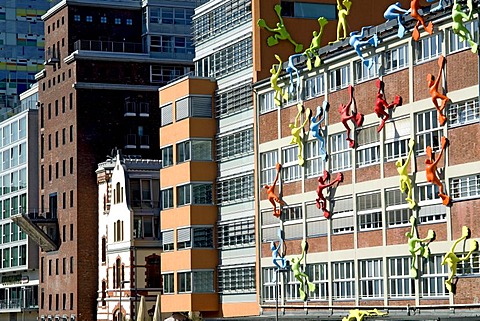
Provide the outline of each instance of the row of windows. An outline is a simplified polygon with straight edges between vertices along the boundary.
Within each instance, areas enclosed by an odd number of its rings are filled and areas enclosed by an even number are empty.
[[[191,139],[193,140],[184,141],[176,144],[175,146],[176,156],[175,161],[173,157],[174,153],[173,146],[168,146],[161,149],[162,159],[162,164],[163,168],[171,166],[176,162],[177,164],[189,161],[212,161],[212,139]]]
[[[52,116],[56,116],[55,117],[59,116],[60,112],[60,107],[61,109],[61,113],[64,114],[66,113],[67,103],[67,97],[63,96],[60,101],[56,99],[53,106],[52,107],[52,103],[48,103],[47,108],[47,118],[48,120],[52,119]],[[69,102],[68,100],[69,109],[72,110],[73,108],[73,93],[70,93],[69,96]],[[44,115],[43,104],[41,107],[41,119],[42,117],[41,123],[42,129],[43,127],[43,123]]]
[[[243,267],[227,268],[222,268],[218,270],[218,291],[222,293],[256,293],[256,284],[255,286],[256,279],[255,266],[241,266]]]
[[[8,223],[0,224],[0,230],[3,234],[3,238],[0,238],[0,243],[4,244],[8,244],[8,243],[26,239],[26,233],[22,231],[22,230],[16,223],[12,222],[6,222]]]
[[[4,175],[0,176],[0,195],[4,195],[22,190],[27,188],[27,168],[21,168],[23,169],[13,171]]]
[[[48,171],[47,173],[48,177],[48,181],[52,182],[53,174],[54,174],[57,180],[60,176],[60,163],[56,162],[54,166],[56,167],[53,169],[53,165],[52,164],[48,165]],[[41,189],[44,189],[45,175],[45,165],[41,164],[41,183]],[[70,161],[68,167],[68,173],[73,176],[74,170],[73,157],[70,157]],[[62,160],[62,175],[64,178],[67,174],[67,165],[66,160]],[[54,173],[53,170],[55,171]]]
[[[217,204],[221,204],[225,205],[233,203],[237,204],[241,202],[253,200],[254,196],[254,177],[252,172],[245,175],[233,177],[228,177],[219,179],[217,183],[217,200]]]
[[[49,152],[53,147],[58,148],[60,145],[60,132],[56,130],[55,135],[49,134],[48,137],[47,145]],[[63,128],[61,132],[61,145],[66,145],[67,143],[67,128]],[[74,129],[73,125],[70,125],[68,135],[68,142],[73,142],[74,138]],[[44,155],[44,143],[45,145],[44,138],[45,138],[43,134],[41,136],[41,156],[43,159]],[[54,138],[54,142],[53,140],[52,138]]]
[[[149,19],[150,23],[161,24],[166,24],[183,25],[187,26],[191,25],[193,16],[194,10],[189,8],[182,8],[160,7],[150,8],[149,13]],[[147,12],[144,8],[144,21],[146,21],[146,16]]]
[[[27,121],[26,117],[23,117],[10,123],[2,127],[0,131],[0,147],[6,146],[10,144],[26,138],[27,134]]]
[[[60,259],[56,258],[54,262],[55,262],[55,267],[53,267],[53,259],[49,259],[48,264],[48,274],[49,276],[53,275],[54,272],[56,276],[60,274]],[[66,275],[68,270],[69,273],[74,273],[74,258],[75,257],[71,256],[69,262],[69,269],[67,266],[67,257],[63,257],[62,260],[62,264],[61,268],[63,273],[61,274]]]
[[[69,300],[67,303],[67,295],[66,293],[62,293],[62,310],[67,310],[68,303],[70,304],[69,309],[72,310],[74,309],[74,294],[70,292]],[[59,303],[60,298],[60,294],[56,292],[55,297],[55,311],[59,311],[60,307]],[[52,311],[53,309],[53,294],[49,294],[48,301],[48,310]],[[44,289],[42,289],[41,296],[41,304],[40,302],[41,309],[45,309],[45,301],[44,303],[45,298]]]
[[[65,17],[63,16],[62,15],[61,19],[57,19],[55,23],[55,21],[50,25],[47,26],[47,34],[50,34],[51,31],[55,31],[55,28],[60,28],[60,22],[62,26],[63,25],[65,24]]]
[[[1,215],[0,216],[1,219],[6,219],[13,215],[20,213],[25,213],[27,209],[26,208],[27,197],[26,194],[21,194],[19,195],[15,195],[11,197],[3,198],[0,202]]]
[[[176,187],[176,206],[191,205],[213,205],[213,183],[191,183]],[[162,204],[162,209],[168,209],[174,207],[174,201],[173,187],[171,188],[163,189],[161,192]]]
[[[245,247],[252,246],[255,244],[255,224],[253,218],[245,218],[241,220],[224,221],[217,223],[217,245],[219,249],[225,249]]]
[[[93,16],[89,15],[87,15],[82,19],[82,15],[74,15],[74,22],[88,22],[90,23],[94,21]],[[133,24],[133,20],[129,18],[123,19],[119,17],[116,17],[112,19],[115,25],[119,25],[123,23],[127,25],[131,25]],[[99,21],[100,23],[105,24],[109,21],[107,16],[100,16]],[[53,32],[55,29],[55,27],[53,27]],[[62,19],[63,21],[63,16]]]
[[[22,266],[26,266],[27,262],[27,251],[26,245],[18,245],[20,246],[15,246],[4,248],[0,250],[0,262],[2,263],[1,267],[2,269]]]
[[[197,226],[193,227],[177,228],[176,231],[176,249],[179,250],[183,249],[200,248],[214,248],[213,235],[213,227]],[[174,251],[174,230],[168,230],[166,231],[162,231],[163,249],[165,251]]]
[[[0,153],[0,160],[1,170],[4,171],[17,166],[26,164],[27,158],[27,144],[28,143],[24,142],[7,149]]]
[[[244,129],[240,131],[230,132],[217,136],[216,152],[217,160],[222,161],[230,160],[238,158],[242,156],[249,155],[253,154],[253,129],[251,126],[250,128]]]
[[[241,84],[237,86],[224,91],[218,92],[216,96],[216,102],[215,106],[216,112],[216,116],[221,118],[222,117],[230,115],[247,110],[254,108],[253,107],[253,103],[252,86],[251,80],[247,83]]]
[[[177,293],[210,293],[215,292],[214,287],[214,271],[192,271],[190,272],[177,272]],[[163,294],[171,294],[175,293],[174,283],[174,273],[166,273],[162,274],[163,288]]]
[[[166,35],[162,35],[158,36],[151,36],[150,51],[152,52],[175,53],[194,54],[194,49],[193,44],[191,38],[187,37],[176,36]]]
[[[150,81],[153,83],[161,83],[165,84],[178,78],[181,76],[190,72],[190,68],[181,66],[155,65],[150,65],[150,77],[151,77]]]
[[[64,72],[60,73],[55,77],[54,75],[52,78],[42,82],[42,91],[45,91],[47,87],[50,88],[56,86],[56,84],[60,84],[62,82],[60,81],[65,81],[66,77],[66,73]],[[68,78],[71,78],[72,76],[72,70],[70,69],[68,69]],[[60,64],[58,64],[59,68],[61,68]]]
[[[161,107],[161,126],[165,126],[173,123],[174,118],[176,122],[190,117],[209,118],[213,118],[212,105],[212,98],[209,96],[188,96],[175,101],[175,110],[173,110],[173,104],[169,103]]]

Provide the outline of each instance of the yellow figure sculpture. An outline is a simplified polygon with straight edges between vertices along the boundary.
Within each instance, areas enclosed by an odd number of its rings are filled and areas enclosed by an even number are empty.
[[[420,239],[416,236],[416,218],[412,215],[410,218],[411,227],[411,231],[406,233],[408,240],[409,252],[411,253],[412,259],[410,271],[410,277],[416,278],[418,274],[417,272],[416,263],[417,255],[420,255],[427,259],[429,258],[430,252],[429,245],[435,238],[435,232],[432,230],[428,230],[426,238]]]
[[[267,26],[264,19],[259,19],[257,23],[258,26],[276,34],[267,38],[267,43],[270,47],[278,44],[279,40],[287,40],[295,46],[295,52],[298,53],[303,50],[303,45],[295,42],[291,37],[284,24],[283,19],[281,15],[281,7],[278,3],[274,8],[274,9],[280,21],[277,23],[275,28],[271,28]]]
[[[456,3],[453,7],[451,16],[453,21],[452,28],[453,32],[459,36],[462,41],[468,40],[467,41],[471,47],[471,51],[476,54],[478,50],[478,44],[474,40],[469,30],[465,27],[464,22],[468,22],[472,19],[473,11],[472,9],[468,15],[461,10],[461,5]]]
[[[447,264],[449,268],[450,272],[448,279],[444,282],[448,291],[454,293],[453,289],[452,280],[456,275],[457,267],[458,262],[463,262],[469,260],[473,252],[478,249],[478,242],[472,239],[470,242],[470,249],[467,255],[463,258],[459,258],[455,252],[455,247],[461,242],[466,240],[470,235],[470,231],[467,226],[462,226],[462,237],[455,241],[451,248],[449,252],[446,253],[441,265]]]
[[[304,54],[307,58],[307,62],[306,63],[308,70],[312,70],[312,59],[315,58],[314,65],[315,68],[318,68],[321,64],[321,60],[319,56],[318,50],[320,49],[321,45],[321,39],[325,25],[328,23],[327,19],[323,17],[320,17],[317,19],[320,26],[320,28],[319,32],[315,31],[313,31],[313,36],[310,47],[309,48],[305,50]]]
[[[308,107],[305,111],[305,118],[304,123],[300,124],[299,119],[303,110],[303,106],[300,102],[297,106],[298,112],[295,118],[294,124],[290,122],[289,127],[291,130],[292,138],[289,144],[297,144],[299,149],[298,154],[298,164],[302,167],[304,163],[303,152],[303,140],[300,134],[303,130],[304,127],[309,119],[311,115],[311,111]]]
[[[404,164],[402,166],[402,159],[397,160],[395,164],[398,172],[400,176],[400,190],[403,194],[407,190],[407,195],[406,200],[409,205],[409,208],[412,209],[416,206],[416,202],[412,199],[412,182],[408,174],[408,167],[413,153],[413,149],[415,144],[413,137],[409,141],[409,152]]]
[[[310,282],[309,278],[307,274],[301,271],[300,266],[303,259],[304,259],[307,246],[306,240],[302,240],[301,246],[302,248],[302,252],[301,257],[295,257],[291,259],[291,268],[294,276],[300,283],[299,291],[301,300],[305,301],[307,297],[306,293],[304,288],[307,284],[309,292],[315,292],[316,286],[314,283]]]
[[[357,309],[351,310],[350,309],[348,317],[344,317],[341,321],[363,321],[363,320],[365,316],[370,317],[379,316],[383,316],[388,314],[388,312],[382,312],[378,311],[376,308],[372,310],[361,310]]]
[[[271,87],[275,92],[274,97],[274,101],[275,105],[280,106],[282,101],[282,100],[287,101],[288,99],[288,93],[286,92],[284,93],[281,87],[278,86],[278,80],[282,67],[282,62],[281,58],[277,55],[275,53],[275,57],[279,63],[278,65],[274,64],[270,70],[271,75],[270,79]]]
[[[346,38],[347,36],[347,23],[346,18],[350,13],[352,2],[348,0],[343,0],[342,3],[338,0],[337,1],[338,18],[337,29],[337,40],[329,43],[330,44],[340,41]],[[342,32],[344,33],[341,37],[340,33]]]

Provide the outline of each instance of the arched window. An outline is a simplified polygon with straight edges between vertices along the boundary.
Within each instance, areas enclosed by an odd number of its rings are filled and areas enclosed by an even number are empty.
[[[117,182],[116,187],[116,201],[117,203],[121,202],[121,191],[120,184],[121,183]]]
[[[122,279],[121,276],[121,271],[122,267],[120,258],[117,258],[116,263],[115,269],[116,279],[116,288],[120,288],[121,287],[121,283]]]
[[[160,256],[153,254],[153,255],[146,257],[146,266],[145,279],[146,287],[149,288],[159,288],[161,287]]]

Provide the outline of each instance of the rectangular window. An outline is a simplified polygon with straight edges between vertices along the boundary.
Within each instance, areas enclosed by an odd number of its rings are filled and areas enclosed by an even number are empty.
[[[173,114],[172,103],[170,103],[160,107],[161,111],[161,126],[165,126],[173,123]]]
[[[307,177],[316,177],[322,174],[323,170],[324,170],[325,166],[324,162],[320,155],[319,145],[319,141],[317,139],[306,142],[308,143],[305,145],[306,163],[305,170]]]
[[[415,281],[410,275],[411,257],[399,257],[397,258],[391,258],[388,260],[389,264],[389,274],[388,278],[389,286],[389,297],[396,298],[400,298],[413,297],[415,293]]]
[[[263,114],[273,110],[277,109],[277,105],[276,107],[274,100],[275,92],[271,91],[266,93],[259,95],[259,103],[260,109],[259,107],[260,114]]]
[[[93,20],[92,16],[86,16],[86,22],[92,22]]]
[[[345,261],[343,262],[332,262],[333,276],[332,282],[333,294],[333,299],[355,299],[355,276],[354,261]]]
[[[360,298],[383,298],[383,259],[372,259],[370,260],[363,260],[359,261],[360,271]]]
[[[75,22],[79,22],[81,19],[80,20],[80,15],[74,15],[74,20]]]
[[[173,200],[173,188],[169,188],[161,191],[162,203],[162,209],[167,209],[172,208],[174,207]]]
[[[308,99],[323,95],[325,92],[324,78],[323,74],[317,76],[309,78],[305,80],[305,99]]]
[[[178,279],[178,293],[209,293],[214,292],[213,281],[213,271],[195,271],[191,272],[181,272],[177,273]]]
[[[364,59],[369,60],[371,60],[372,65],[369,69],[365,64],[363,60],[358,60],[354,62],[354,72],[355,80],[354,78],[355,83],[359,83],[373,79],[378,77],[378,69],[379,57],[378,55],[374,55]]]
[[[222,221],[222,223],[217,225],[217,245],[219,249],[237,248],[253,246],[255,242],[255,226],[253,218],[246,218],[241,220],[227,221]]]
[[[416,127],[417,131],[416,138],[416,147],[417,155],[424,155],[426,150],[426,146],[430,146],[434,152],[441,150],[441,137],[443,134],[443,128],[439,124],[437,117],[437,113],[436,109],[424,112],[417,113],[415,117],[416,121]]]
[[[163,294],[173,294],[174,292],[174,273],[165,273],[167,274],[162,274],[162,280],[163,290]]]
[[[408,44],[407,44],[388,50],[386,50],[384,55],[385,59],[385,72],[388,73],[394,72],[402,69],[408,67],[409,63]]]
[[[278,161],[277,158],[277,151],[275,150],[273,151],[266,152],[260,154],[261,170],[260,177],[261,175],[261,185],[271,185],[273,182],[275,178],[276,174],[276,165]]]
[[[245,175],[233,177],[229,177],[223,178],[217,182],[217,204],[223,204],[238,203],[246,201],[253,200],[254,196],[254,178],[253,171]]]
[[[212,190],[212,183],[194,183],[181,186],[177,186],[177,206],[192,204],[204,204],[208,205],[213,203]]]
[[[189,117],[212,118],[212,98],[209,96],[190,96],[180,99],[175,102],[175,106],[176,122]]]
[[[356,150],[357,162],[359,167],[372,165],[380,162],[380,138],[377,132],[377,126],[371,126],[357,131],[357,143],[358,145]]]
[[[216,138],[217,144],[216,153],[217,159],[222,161],[226,160],[235,159],[242,156],[253,154],[253,128],[250,128],[220,136]]]
[[[375,193],[367,194],[357,196],[357,213],[359,226],[359,230],[367,230],[378,229],[383,226],[382,221],[382,212],[381,195],[380,191]]]
[[[262,287],[262,301],[265,302],[273,302],[275,301],[277,297],[277,293],[276,288],[278,289],[278,285],[277,285],[276,281],[280,276],[280,274],[276,271],[279,271],[275,268],[262,268],[262,278],[263,282]]]
[[[332,222],[332,234],[337,234],[350,233],[354,231],[353,205],[353,197],[343,198],[335,199],[331,201],[331,212],[335,218]]]
[[[340,67],[330,71],[329,75],[330,79],[330,91],[334,91],[342,89],[347,87],[350,83],[350,65],[346,65],[341,67]]]
[[[405,118],[401,119],[398,119],[394,121],[386,123],[384,128],[385,136],[385,161],[395,161],[408,155],[409,148],[408,145],[410,137],[410,118]]]
[[[448,107],[448,123],[449,127],[454,127],[461,126],[474,123],[478,123],[480,119],[480,109],[478,97],[472,99],[456,103],[450,104]]]
[[[474,276],[478,277],[480,274],[480,256],[478,252],[473,252],[469,260],[464,261],[460,261],[457,266],[457,275],[466,276]]]
[[[342,132],[344,133],[334,134],[330,136],[330,146],[331,150],[330,159],[331,168],[332,172],[343,171],[351,168],[351,149],[347,140],[346,139],[346,132]]]
[[[300,290],[300,281],[295,278],[293,271],[290,268],[289,270],[285,272],[284,277],[285,275],[285,299],[288,301],[299,301],[301,300],[300,295],[299,288]],[[300,267],[300,273],[304,273],[302,264]]]
[[[220,268],[218,271],[218,282],[219,292],[226,293],[233,293],[237,294],[242,293],[255,293],[256,289],[255,284],[255,266],[236,266],[233,268]]]
[[[328,283],[329,279],[328,272],[328,263],[316,263],[314,264],[306,264],[306,273],[309,277],[310,281],[316,285],[315,291],[309,293],[309,298],[312,300],[328,300],[329,295],[328,288]]]
[[[281,1],[282,15],[286,17],[305,18],[316,19],[321,16],[329,20],[333,20],[337,19],[336,11],[334,4],[323,4],[319,3],[299,2]]]
[[[162,159],[162,167],[167,167],[173,165],[173,146],[168,146],[161,149]]]
[[[163,250],[166,251],[173,251],[174,249],[174,232],[173,230],[170,230],[166,231],[162,231],[161,234],[162,232]]]
[[[252,85],[250,81],[246,83],[241,83],[235,86],[230,86],[227,90],[219,91],[216,95],[216,101],[215,108],[217,117],[229,116],[230,115],[247,110],[253,109],[253,104]]]
[[[473,175],[456,178],[452,178],[450,181],[450,187],[451,197],[455,200],[463,199],[476,198],[480,197],[480,174]]]
[[[190,160],[195,161],[212,161],[212,140],[206,140],[196,139],[182,142],[176,144],[177,156],[177,163],[185,162]]]
[[[301,167],[298,163],[299,149],[297,145],[290,147],[282,149],[282,157],[283,161],[282,170],[282,175],[284,182],[288,182],[295,181],[300,179],[302,174]]]
[[[434,59],[440,56],[442,52],[442,33],[436,33],[429,36],[422,37],[419,41],[415,42],[415,55],[417,64]]]
[[[445,286],[445,281],[447,277],[448,273],[448,264],[442,265],[443,255],[431,255],[428,259],[421,257],[421,276],[420,281],[421,289],[421,293],[423,297],[436,297],[440,296],[444,297],[448,297],[448,292]]]
[[[461,39],[461,37],[453,32],[453,29],[448,29],[449,41],[449,53],[460,51],[466,49],[471,47],[466,39]],[[475,43],[478,43],[479,36],[478,27],[478,20],[474,20],[470,21],[464,23],[465,28],[466,28],[472,37]]]
[[[401,192],[398,187],[393,189],[385,191],[386,209],[386,216],[388,227],[392,227],[403,226],[410,224],[409,219],[412,214],[412,210],[410,209],[406,200],[405,201],[406,195]]]

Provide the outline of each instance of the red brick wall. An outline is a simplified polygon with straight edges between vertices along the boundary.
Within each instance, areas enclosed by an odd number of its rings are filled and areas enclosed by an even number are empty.
[[[380,246],[383,244],[382,234],[382,230],[377,230],[373,231],[370,231],[360,232],[357,234],[358,238],[357,239],[359,248],[371,247]]]
[[[380,166],[381,165],[377,164],[376,165],[366,166],[368,167],[357,168],[355,172],[356,180],[356,182],[361,182],[368,181],[376,179],[380,179]]]
[[[276,110],[268,113],[260,115],[259,120],[259,142],[260,144],[277,139],[278,138],[277,121],[277,114]]]
[[[403,104],[407,104],[410,103],[409,90],[408,91],[409,78],[408,76],[409,72],[408,68],[400,71],[389,74],[384,76],[383,79],[385,86],[384,90],[386,99],[389,103],[393,101],[396,95],[400,95],[402,98]],[[402,108],[401,106],[397,108]]]
[[[310,238],[308,238],[308,251],[311,253],[327,252],[328,250],[328,239],[326,236]]]
[[[478,56],[474,54],[469,50],[467,50],[456,53],[447,56],[445,70],[446,70],[447,88],[448,89],[447,96],[449,92],[465,88],[465,86],[472,86],[478,84]]]
[[[449,165],[456,165],[465,163],[478,161],[480,158],[480,132],[478,129],[478,123],[477,123],[449,129],[448,134],[449,143],[447,149],[449,160]]]
[[[451,220],[453,232],[452,238],[457,239],[461,237],[462,230],[462,226],[466,226],[470,228],[472,238],[480,238],[480,222],[478,219],[478,210],[480,207],[480,199],[475,200],[467,200],[453,203],[451,210]]]
[[[405,233],[410,231],[412,229],[409,227],[400,227],[398,228],[387,228],[386,233],[386,241],[387,245],[402,244],[407,244],[407,238],[405,235]]]
[[[353,233],[350,233],[346,234],[332,235],[331,242],[331,246],[333,251],[344,250],[353,248],[354,242]]]

